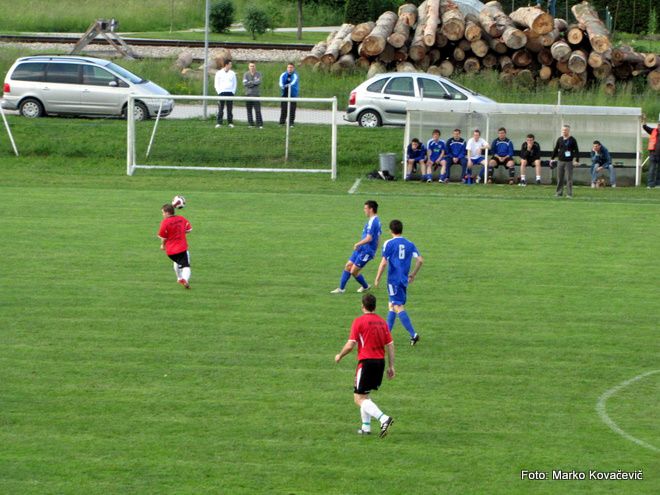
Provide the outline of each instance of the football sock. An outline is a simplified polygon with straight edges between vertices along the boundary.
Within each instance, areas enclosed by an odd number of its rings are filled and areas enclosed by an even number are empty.
[[[359,275],[355,276],[356,281],[365,289],[369,287],[369,286],[366,280],[362,274],[357,274]]]
[[[174,262],[173,263],[173,267],[178,280],[180,280],[182,277],[181,270],[179,267],[178,263]]]
[[[350,278],[351,275],[349,271],[344,270],[341,277],[339,287],[340,289],[344,290],[347,283]]]
[[[541,180],[541,176],[539,175],[537,175],[536,178],[536,180]]]
[[[181,269],[182,278],[188,282],[189,282],[191,275],[191,268],[189,267],[185,267]]]
[[[388,328],[391,332],[396,320],[396,313],[393,311],[389,311],[387,317],[387,324]]]
[[[406,311],[401,311],[398,315],[401,322],[404,327],[409,333],[412,339],[416,334],[410,319]]]
[[[361,415],[362,425],[361,427],[363,431],[370,431],[371,427],[370,421],[372,416],[368,413],[361,407],[360,410]]]
[[[388,419],[389,417],[385,415],[371,399],[367,399],[362,402],[361,407],[361,413],[365,413],[376,418],[382,423]]]

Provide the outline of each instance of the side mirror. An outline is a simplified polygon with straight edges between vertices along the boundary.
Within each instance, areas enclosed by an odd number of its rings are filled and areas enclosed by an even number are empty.
[[[453,98],[451,94],[446,93],[446,94],[443,95],[443,99],[450,100],[454,99]]]

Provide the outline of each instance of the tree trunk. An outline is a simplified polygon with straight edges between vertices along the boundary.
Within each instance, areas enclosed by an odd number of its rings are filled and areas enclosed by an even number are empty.
[[[649,72],[648,77],[647,75],[647,80],[649,87],[656,91],[660,91],[660,69],[656,69],[656,70]]]
[[[569,58],[572,51],[568,44],[564,40],[559,40],[551,46],[551,53],[554,59],[561,62],[568,61]]]
[[[414,61],[419,61],[423,59],[427,52],[427,48],[424,42],[424,28],[426,23],[427,13],[427,3],[425,0],[418,8],[418,21],[409,51],[409,58]]]
[[[479,18],[483,28],[493,37],[497,37],[500,31],[504,42],[509,48],[515,49],[519,49],[525,46],[527,40],[523,32],[515,27],[514,22],[503,12],[502,7],[498,1],[491,1],[486,4],[481,11]],[[490,22],[491,21],[495,24],[495,30]]]
[[[580,50],[574,50],[570,56],[568,62],[568,67],[570,71],[576,74],[581,74],[585,72],[588,66],[587,61],[588,56],[584,51]]]
[[[308,55],[304,57],[300,62],[304,65],[313,65],[320,61],[320,59],[323,55],[327,49],[327,45],[325,41],[321,41],[315,45]]]
[[[347,35],[350,35],[354,27],[352,24],[343,24],[331,42],[327,47],[325,52],[321,58],[321,61],[327,65],[330,65],[336,61],[339,57],[341,48]]]
[[[550,32],[554,29],[554,20],[552,16],[537,7],[521,7],[510,14],[511,19],[518,25],[529,28],[538,35],[546,34]]]
[[[590,51],[587,62],[589,66],[595,69],[603,65],[607,61],[611,61],[611,52],[602,53],[602,54],[594,51]]]
[[[396,48],[400,48],[404,46],[408,40],[410,36],[411,29],[406,20],[400,16],[399,16],[398,20],[391,35],[387,38],[387,42]],[[417,10],[415,6],[415,13]]]
[[[472,20],[466,20],[465,29],[465,39],[471,42],[478,40],[482,38],[482,29],[480,25]]]
[[[418,8],[413,4],[404,4],[399,7],[398,12],[399,18],[404,20],[405,24],[410,28],[414,26],[417,20],[418,12]]]
[[[466,73],[474,74],[479,72],[481,68],[481,65],[478,58],[474,57],[470,57],[465,60],[463,68]]]
[[[366,54],[372,56],[379,55],[386,48],[387,37],[391,34],[398,19],[398,17],[394,12],[388,11],[381,14],[374,29],[372,31],[363,41],[364,46],[363,49]]]
[[[554,25],[555,29],[559,30],[560,33],[565,33],[568,29],[568,24],[565,19],[555,18],[554,21]]]
[[[568,29],[566,39],[570,44],[576,46],[581,44],[584,38],[584,33],[582,29],[579,25],[571,25]]]
[[[369,68],[367,75],[367,79],[369,79],[378,74],[381,74],[387,72],[387,69],[383,63],[379,61],[376,61],[372,62]]]
[[[591,45],[596,52],[603,53],[611,48],[611,35],[601,20],[600,20],[596,11],[589,3],[585,1],[572,7],[571,9],[575,17],[581,24],[585,26]]]
[[[512,49],[517,50],[524,47],[527,41],[525,34],[520,30],[512,26],[506,28],[502,36],[502,39],[507,46]]]
[[[470,43],[471,47],[471,51],[478,57],[483,57],[487,54],[489,50],[489,46],[483,39],[478,39]]]
[[[494,38],[484,32],[482,35],[483,39],[488,43],[490,48],[496,53],[502,55],[508,52],[508,48],[501,38]]]
[[[301,40],[302,38],[303,16],[303,0],[297,0],[297,40]]]
[[[514,52],[511,58],[515,66],[520,67],[525,67],[529,66],[532,62],[533,58],[530,52],[525,49]]]
[[[553,29],[550,33],[544,34],[539,36],[539,39],[543,47],[549,47],[556,41],[560,38],[560,31],[557,29]]]
[[[351,38],[353,42],[358,43],[362,42],[371,32],[375,27],[375,23],[372,21],[368,21],[370,22],[361,23],[356,26],[355,27],[351,34]]]
[[[447,77],[451,76],[454,71],[454,67],[453,63],[449,60],[445,60],[440,64],[439,69],[440,67],[440,73],[443,77]]]
[[[623,63],[638,64],[644,64],[645,59],[645,55],[636,52],[629,46],[625,45],[620,47],[613,49],[612,52],[612,61],[615,66],[619,65]]]
[[[439,10],[440,0],[427,0],[427,10],[426,21],[423,32],[423,37],[424,43],[427,47],[431,47],[435,45],[437,28],[439,23]]]
[[[339,50],[341,55],[345,55],[351,52],[353,47],[352,37],[351,39],[352,31],[354,29],[351,29],[351,32],[346,35],[340,43],[340,48]]]
[[[451,0],[442,0],[441,6],[442,14],[442,31],[449,40],[456,41],[461,39],[465,33],[465,17],[456,4]]]
[[[487,3],[482,9],[479,14],[479,22],[486,33],[487,33],[494,38],[499,38],[503,33],[505,26],[498,23],[496,16],[497,16],[501,13],[503,14],[501,5],[495,1]]]

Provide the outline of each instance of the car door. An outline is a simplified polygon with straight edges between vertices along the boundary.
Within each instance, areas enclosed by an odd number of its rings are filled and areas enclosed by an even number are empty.
[[[106,114],[104,115],[120,114],[129,89],[126,83],[105,69],[101,67],[90,65],[83,65],[82,72],[83,89],[81,95],[81,104],[85,112],[91,114]]]
[[[391,78],[385,87],[382,94],[382,104],[381,108],[383,113],[384,121],[388,123],[405,124],[406,110],[407,105],[410,101],[415,100],[415,91],[413,77],[409,76],[396,76]]]
[[[80,65],[71,63],[51,63],[48,64],[46,71],[46,84],[42,87],[42,92],[47,110],[57,113],[80,113],[81,97],[80,72]]]
[[[465,110],[467,107],[467,99],[464,94],[448,84],[444,84],[437,80],[429,77],[418,77],[417,82],[420,95],[428,104],[427,108],[430,110],[443,111],[454,111]]]

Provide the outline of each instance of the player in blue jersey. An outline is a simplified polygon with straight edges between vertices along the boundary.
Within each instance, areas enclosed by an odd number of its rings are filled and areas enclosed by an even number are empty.
[[[465,141],[461,136],[461,130],[457,128],[458,129],[454,129],[452,138],[448,139],[446,143],[446,155],[443,161],[443,165],[440,176],[439,181],[445,183],[449,182],[451,166],[459,163],[461,167],[461,176],[463,184],[467,179],[467,168],[466,145]]]
[[[377,215],[378,205],[377,201],[369,200],[364,203],[364,213],[369,218],[363,229],[362,233],[361,240],[354,244],[353,248],[353,252],[345,266],[344,270],[341,275],[339,287],[331,291],[332,294],[341,294],[345,292],[345,287],[352,274],[361,286],[357,291],[361,293],[366,291],[371,288],[360,271],[369,261],[374,258],[378,247],[381,234],[381,226],[380,221]]]
[[[426,147],[420,142],[418,138],[413,138],[407,147],[406,158],[407,167],[405,181],[411,180],[413,173],[416,173],[417,169],[417,165],[424,167],[426,160]]]
[[[492,154],[488,165],[488,175],[487,179],[490,184],[492,181],[492,176],[494,168],[504,165],[508,171],[509,177],[509,184],[514,184],[515,180],[515,163],[513,159],[514,152],[514,148],[513,144],[506,134],[506,129],[502,127],[498,129],[498,138],[493,141],[491,145]]]
[[[403,226],[402,222],[398,220],[392,220],[389,225],[392,237],[383,244],[382,257],[373,286],[378,287],[381,277],[386,266],[388,266],[388,274],[387,279],[389,299],[389,310],[387,318],[388,329],[392,330],[397,316],[410,335],[410,343],[414,346],[418,342],[420,337],[415,331],[405,308],[408,284],[413,282],[423,263],[423,259],[414,244],[402,236]],[[412,258],[415,258],[415,265],[411,274],[410,270]]]
[[[446,151],[445,141],[440,138],[441,134],[439,129],[434,129],[432,132],[432,137],[428,141],[426,146],[427,152],[427,158],[425,168],[425,173],[422,179],[431,184],[433,170],[441,167]]]

